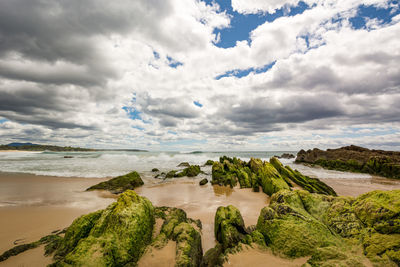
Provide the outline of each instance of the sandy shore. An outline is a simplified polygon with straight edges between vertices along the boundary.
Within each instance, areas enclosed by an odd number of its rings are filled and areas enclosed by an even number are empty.
[[[13,247],[16,240],[17,244],[35,241],[55,230],[62,229],[70,225],[74,219],[83,214],[100,209],[104,208],[114,200],[101,197],[99,193],[93,192],[83,192],[86,188],[106,179],[70,178],[64,178],[45,176],[40,176],[24,174],[0,173],[0,253]]]
[[[84,192],[87,187],[107,179],[81,178],[65,178],[24,174],[0,173],[0,254],[17,244],[32,242],[52,232],[69,226],[73,220],[79,216],[105,207],[114,201],[115,196],[102,192]],[[184,209],[191,218],[201,220],[203,225],[202,236],[202,243],[204,252],[215,245],[214,232],[214,218],[216,210],[219,206],[234,205],[240,210],[247,226],[256,224],[261,209],[269,203],[269,197],[261,192],[255,193],[248,189],[242,189],[208,185],[198,186],[198,179],[183,178],[170,180],[165,182],[146,177],[144,186],[136,189],[137,193],[148,198],[156,206],[170,206]],[[328,184],[340,195],[356,196],[376,189],[385,190],[400,189],[400,181],[377,177],[369,179],[322,179]],[[0,266],[44,266],[52,260],[43,256],[43,246],[33,250],[25,252],[0,263]],[[252,250],[246,252],[243,256],[249,254],[249,257],[262,261],[267,258],[285,267],[285,263],[275,256]],[[232,256],[227,266],[234,266],[241,263],[243,258]],[[152,261],[142,261],[144,267],[148,263],[157,265],[158,261],[151,257]],[[155,251],[151,253],[162,254],[166,251],[159,252]],[[298,262],[286,262],[290,266]],[[173,250],[171,244],[166,250]],[[168,264],[173,264],[172,259]]]

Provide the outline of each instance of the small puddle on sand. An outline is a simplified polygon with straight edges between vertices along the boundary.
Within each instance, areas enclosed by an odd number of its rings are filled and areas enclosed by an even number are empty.
[[[156,206],[169,206],[183,209],[191,219],[200,219],[202,223],[202,241],[203,253],[215,246],[214,229],[214,219],[217,208],[222,206],[232,205],[239,209],[243,217],[246,226],[255,225],[262,208],[268,205],[269,201],[269,197],[265,194],[261,192],[256,193],[249,189],[244,189],[224,187],[216,185],[213,186],[209,184],[200,187],[197,180],[181,178],[170,181],[167,183],[162,183],[154,185],[145,185],[134,190],[140,195],[146,197]]]

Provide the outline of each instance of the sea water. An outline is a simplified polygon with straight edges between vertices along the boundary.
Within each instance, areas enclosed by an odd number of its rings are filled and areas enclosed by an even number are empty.
[[[231,157],[237,157],[243,160],[247,161],[252,157],[267,160],[273,156],[285,153],[291,153],[295,155],[297,151],[236,151],[214,152],[145,152],[123,151],[98,151],[94,152],[0,152],[0,172],[29,173],[39,175],[67,177],[78,177],[93,178],[112,177],[124,174],[135,170],[145,176],[151,176],[151,168],[157,168],[161,171],[168,171],[176,168],[179,163],[184,162],[188,162],[191,164],[203,165],[208,159],[217,160],[224,155]],[[320,168],[312,168],[294,163],[294,159],[281,159],[282,163],[290,166],[309,176],[320,178],[368,178],[372,176],[365,174],[349,173],[327,170]],[[64,158],[66,155],[73,158]]]

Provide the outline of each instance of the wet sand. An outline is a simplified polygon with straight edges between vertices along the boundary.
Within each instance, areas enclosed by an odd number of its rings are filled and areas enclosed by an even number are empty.
[[[338,195],[351,196],[355,197],[368,192],[376,190],[393,190],[400,189],[400,180],[391,179],[382,177],[374,177],[367,179],[359,178],[351,179],[347,178],[343,179],[333,178],[322,179],[320,180],[332,187],[336,191]]]
[[[62,229],[70,225],[74,219],[89,212],[104,208],[114,200],[102,197],[96,192],[83,192],[86,188],[106,179],[70,178],[64,178],[45,176],[40,176],[24,174],[0,173],[0,253],[15,246],[14,241],[19,240],[17,244],[27,243],[35,241],[55,230]]]
[[[282,258],[273,254],[270,250],[259,249],[257,248],[252,248],[248,246],[243,246],[243,250],[237,253],[229,255],[228,260],[224,263],[223,267],[234,266],[260,266],[279,267],[283,266],[292,267],[296,267],[301,266],[306,263],[309,257],[305,257],[294,259],[294,260]]]
[[[217,208],[221,206],[233,205],[239,209],[247,226],[256,224],[261,209],[269,204],[269,197],[265,194],[261,192],[256,193],[249,189],[232,188],[219,186],[213,186],[209,184],[202,186],[198,186],[198,179],[181,178],[172,180],[170,182],[156,185],[139,187],[135,190],[139,195],[147,197],[155,206],[168,206],[180,208],[186,211],[189,218],[196,219],[200,219],[202,223],[202,244],[204,252],[215,246],[214,229],[214,218]]]

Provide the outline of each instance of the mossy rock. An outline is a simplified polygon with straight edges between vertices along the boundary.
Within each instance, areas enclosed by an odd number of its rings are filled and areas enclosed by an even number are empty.
[[[154,246],[159,247],[165,245],[169,239],[177,242],[176,253],[176,262],[175,266],[199,266],[202,260],[202,250],[200,230],[201,230],[201,222],[190,219],[182,209],[167,207],[156,207],[156,217],[161,218],[164,220],[160,233],[153,242]]]
[[[95,190],[107,190],[115,194],[118,194],[123,192],[127,190],[132,190],[144,184],[139,174],[135,171],[134,171],[125,175],[116,177],[109,180],[90,187],[86,190],[88,191]]]
[[[322,223],[309,214],[305,209],[301,199],[296,191],[289,191],[283,190],[275,194],[271,200],[270,206],[263,208],[260,214],[257,225],[257,230],[263,235],[267,245],[271,247],[274,252],[283,254],[288,257],[294,258],[311,255],[320,247],[325,247],[340,244],[341,240],[332,233],[327,226]]]
[[[363,238],[363,243],[365,254],[375,262],[386,263],[382,266],[389,266],[390,262],[388,259],[394,262],[400,267],[400,234],[395,234],[389,235],[377,233],[367,233]]]
[[[199,185],[204,185],[208,183],[208,180],[206,178],[202,179],[199,183]]]
[[[158,168],[154,168],[153,167],[152,172],[159,172],[159,169]]]
[[[190,167],[191,165],[187,162],[182,162],[178,165],[176,166],[178,167]]]
[[[181,171],[173,170],[169,171],[166,175],[166,178],[178,178],[186,176],[189,177],[194,177],[201,173],[202,172],[199,165],[190,165],[190,166],[186,168]]]
[[[264,193],[268,194],[270,196],[275,193],[281,190],[285,190],[285,189],[289,190],[289,186],[288,185],[279,173],[274,167],[273,165],[267,162],[265,162],[262,167],[261,166],[258,170],[257,176]]]
[[[214,162],[213,160],[207,160],[205,164],[205,166],[212,166]]]
[[[134,191],[129,190],[120,195],[118,199],[104,210],[77,218],[68,229],[65,236],[55,254],[56,262],[52,265],[57,266],[114,266],[135,265],[147,245],[151,242],[153,227],[155,221],[154,214],[154,208],[150,201],[143,197],[138,196]]]
[[[225,207],[219,207],[216,212],[215,217],[214,227],[215,235],[216,240],[220,243],[224,249],[231,247],[233,247],[240,241],[244,238],[247,233],[242,216],[241,217],[240,211],[235,207],[231,205]]]
[[[358,218],[366,225],[373,228],[378,232],[383,234],[400,233],[400,190],[386,191],[381,191],[377,190],[362,195],[357,198],[353,205],[354,206],[354,210]]]

